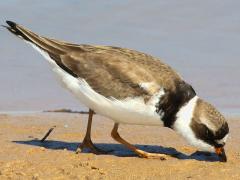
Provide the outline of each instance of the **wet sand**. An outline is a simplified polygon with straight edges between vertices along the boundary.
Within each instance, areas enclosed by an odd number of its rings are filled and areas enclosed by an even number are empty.
[[[204,179],[240,179],[239,165],[240,161],[239,145],[240,141],[240,121],[235,119],[229,120],[231,135],[226,146],[226,150],[228,157],[228,163],[220,163],[214,154],[208,154],[196,153],[196,149],[186,144],[184,140],[172,130],[161,127],[121,125],[119,132],[123,137],[132,143],[136,144],[141,148],[147,151],[171,154],[175,154],[175,157],[169,156],[166,160],[162,161],[158,159],[143,159],[136,156],[132,152],[120,145],[111,138],[110,134],[113,122],[97,115],[94,116],[92,132],[92,138],[98,147],[107,150],[114,150],[107,155],[97,155],[87,152],[79,154],[74,154],[78,144],[83,139],[85,131],[87,115],[63,113],[37,113],[25,115],[0,115],[0,179],[103,179]],[[39,141],[48,130],[48,129],[55,125],[56,127],[45,143]]]

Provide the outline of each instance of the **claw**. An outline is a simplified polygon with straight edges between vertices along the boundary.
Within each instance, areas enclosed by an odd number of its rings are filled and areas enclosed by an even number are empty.
[[[100,149],[93,144],[91,140],[92,139],[85,138],[83,141],[78,147],[76,151],[76,154],[78,154],[84,151],[84,149],[89,149],[92,153],[97,154],[107,154],[108,152],[112,152],[110,151],[105,151],[101,149]]]
[[[154,153],[150,153],[140,150],[135,151],[137,152],[140,157],[150,159],[155,159],[166,160],[167,159],[167,155],[163,154]]]

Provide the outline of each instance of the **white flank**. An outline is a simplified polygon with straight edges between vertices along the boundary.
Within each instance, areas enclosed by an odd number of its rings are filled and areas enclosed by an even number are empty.
[[[52,60],[48,54],[35,45],[31,43],[27,42],[29,44],[47,59],[52,66],[52,70],[57,74],[58,80],[62,83],[64,87],[71,91],[80,101],[82,103],[88,107],[92,109],[97,113],[107,117],[118,123],[132,124],[147,125],[163,125],[159,115],[156,112],[156,108],[155,106],[159,99],[164,93],[164,89],[160,89],[147,103],[145,103],[143,97],[127,98],[123,100],[119,100],[112,98],[107,98],[98,93],[92,89],[89,85],[84,79],[76,78],[72,76],[63,70],[56,64],[54,60]]]
[[[175,130],[180,134],[192,145],[197,147],[202,150],[209,151],[214,151],[214,148],[210,145],[199,139],[197,139],[195,135],[190,126],[197,100],[198,100],[198,96],[196,96],[190,100],[187,104],[180,109],[176,116],[177,118],[174,124],[174,130]]]

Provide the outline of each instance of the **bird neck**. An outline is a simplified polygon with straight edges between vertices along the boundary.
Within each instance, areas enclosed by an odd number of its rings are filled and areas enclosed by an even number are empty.
[[[163,122],[165,127],[173,128],[172,127],[177,118],[176,116],[183,107],[189,104],[189,103],[196,95],[196,94],[193,88],[188,84],[183,81],[180,82],[176,83],[176,88],[173,90],[164,90],[164,94],[160,97],[159,101],[156,105],[156,112],[160,115],[161,119]]]

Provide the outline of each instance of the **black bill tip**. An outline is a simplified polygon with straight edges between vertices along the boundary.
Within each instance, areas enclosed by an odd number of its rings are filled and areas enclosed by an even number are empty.
[[[220,159],[221,162],[227,162],[227,157],[225,151],[223,147],[217,147],[216,149],[215,147],[216,153]]]
[[[227,162],[227,157],[224,150],[223,151],[222,153],[218,155],[220,159],[221,162]]]

